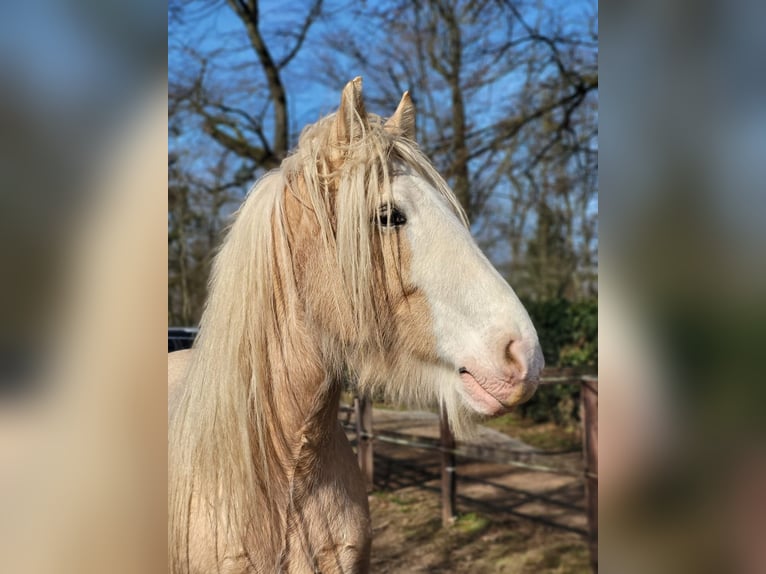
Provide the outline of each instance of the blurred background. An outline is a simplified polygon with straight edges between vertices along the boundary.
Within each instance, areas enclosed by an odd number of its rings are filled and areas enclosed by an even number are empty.
[[[166,481],[166,394],[163,383],[166,293],[166,9],[151,2],[95,2],[38,0],[0,5],[0,572],[148,572],[165,563]]]

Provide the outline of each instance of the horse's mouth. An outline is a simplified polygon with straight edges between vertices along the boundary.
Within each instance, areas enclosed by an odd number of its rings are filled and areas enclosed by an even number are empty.
[[[464,367],[458,368],[458,371],[470,406],[479,413],[491,416],[497,416],[507,412],[511,409],[504,404],[492,393],[484,387],[470,371]]]
[[[510,412],[512,407],[522,403],[532,397],[538,385],[538,378],[517,380],[506,376],[476,376],[464,366],[457,370],[463,384],[461,394],[472,409],[481,414],[489,416],[497,416]]]

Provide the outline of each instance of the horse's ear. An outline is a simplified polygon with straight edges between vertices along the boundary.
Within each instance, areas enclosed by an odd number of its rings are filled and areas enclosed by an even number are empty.
[[[405,91],[397,108],[393,115],[387,120],[384,126],[386,130],[414,141],[416,124],[415,121],[415,108],[408,91]]]
[[[342,92],[340,106],[335,118],[334,131],[335,140],[338,144],[347,145],[360,139],[368,129],[369,125],[362,97],[362,78],[358,76],[351,81],[347,83]]]

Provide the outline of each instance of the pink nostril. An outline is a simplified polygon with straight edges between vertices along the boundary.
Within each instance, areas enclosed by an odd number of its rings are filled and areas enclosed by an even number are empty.
[[[510,343],[505,346],[505,358],[508,363],[514,363],[515,361],[514,356],[513,358],[512,348],[514,343],[513,339]]]
[[[517,372],[520,379],[524,379],[527,375],[528,366],[525,354],[519,341],[512,341],[506,346],[505,353],[505,357],[508,364],[511,367]]]

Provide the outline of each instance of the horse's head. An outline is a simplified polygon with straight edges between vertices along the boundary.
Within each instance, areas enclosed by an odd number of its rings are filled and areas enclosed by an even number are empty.
[[[414,143],[415,120],[413,103],[406,92],[394,114],[387,122],[365,112],[361,95],[361,78],[345,86],[338,113],[305,130],[293,160],[286,161],[286,170],[294,174],[285,204],[292,239],[297,283],[313,323],[326,335],[327,348],[343,347],[345,360],[358,373],[362,386],[369,382],[401,395],[437,397],[454,417],[470,411],[493,416],[533,395],[544,362],[536,331],[518,297],[478,248],[453,193]]]

